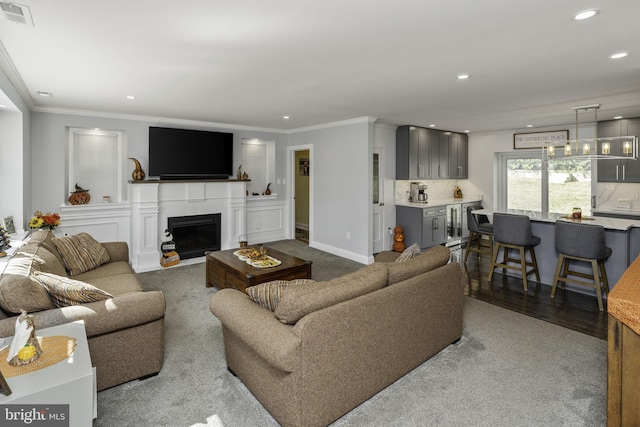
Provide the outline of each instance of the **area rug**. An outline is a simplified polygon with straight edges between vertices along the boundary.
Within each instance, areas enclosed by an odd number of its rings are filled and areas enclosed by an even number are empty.
[[[494,306],[465,296],[464,307],[464,331],[461,339],[335,422],[332,426],[365,426],[378,425],[401,426],[529,426],[570,425],[597,426],[606,424],[606,376],[607,342],[602,340]],[[240,381],[228,372],[225,364],[221,325],[208,309],[209,300],[217,290],[205,287],[205,264],[196,264],[140,274],[145,288],[163,291],[167,302],[165,325],[165,363],[159,375],[142,381],[134,381],[98,393],[98,417],[93,427],[130,426],[196,426],[216,414],[216,421],[226,426],[278,426],[276,422]]]

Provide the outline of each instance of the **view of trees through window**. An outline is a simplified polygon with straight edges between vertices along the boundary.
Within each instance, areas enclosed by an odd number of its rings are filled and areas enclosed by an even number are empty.
[[[548,213],[569,214],[574,207],[580,207],[584,215],[591,215],[591,161],[587,159],[565,159],[555,162],[549,161],[545,175],[541,159],[527,158],[507,159],[507,209],[511,212],[526,213],[542,212],[543,189],[545,180],[548,187]]]

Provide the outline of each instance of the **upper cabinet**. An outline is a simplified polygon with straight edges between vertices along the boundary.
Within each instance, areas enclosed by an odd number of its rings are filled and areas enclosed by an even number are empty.
[[[640,160],[631,160],[598,159],[598,182],[615,182],[640,183]],[[640,117],[633,119],[627,119],[599,122],[597,126],[598,137],[636,136],[640,136]],[[611,155],[621,155],[622,148],[620,144],[611,144]]]
[[[468,135],[412,126],[401,126],[397,128],[396,139],[396,179],[402,180],[435,179],[464,179],[468,178],[467,166],[468,162]]]

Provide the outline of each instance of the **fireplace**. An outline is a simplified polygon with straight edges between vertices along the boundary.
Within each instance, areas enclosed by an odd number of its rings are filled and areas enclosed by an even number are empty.
[[[221,213],[215,214],[197,215],[174,217],[168,217],[168,228],[172,235],[176,246],[176,250],[182,259],[194,258],[204,256],[205,252],[210,251],[216,251],[221,249]]]

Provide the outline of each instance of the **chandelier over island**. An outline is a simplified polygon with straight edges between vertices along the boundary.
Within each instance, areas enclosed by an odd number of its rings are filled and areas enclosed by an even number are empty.
[[[556,160],[583,159],[629,159],[636,160],[638,157],[638,140],[637,136],[602,137],[579,139],[579,128],[578,113],[581,111],[594,111],[594,120],[597,128],[597,114],[600,104],[587,105],[589,106],[574,107],[576,119],[575,139],[559,143],[549,142],[542,146],[542,157],[543,161]]]

